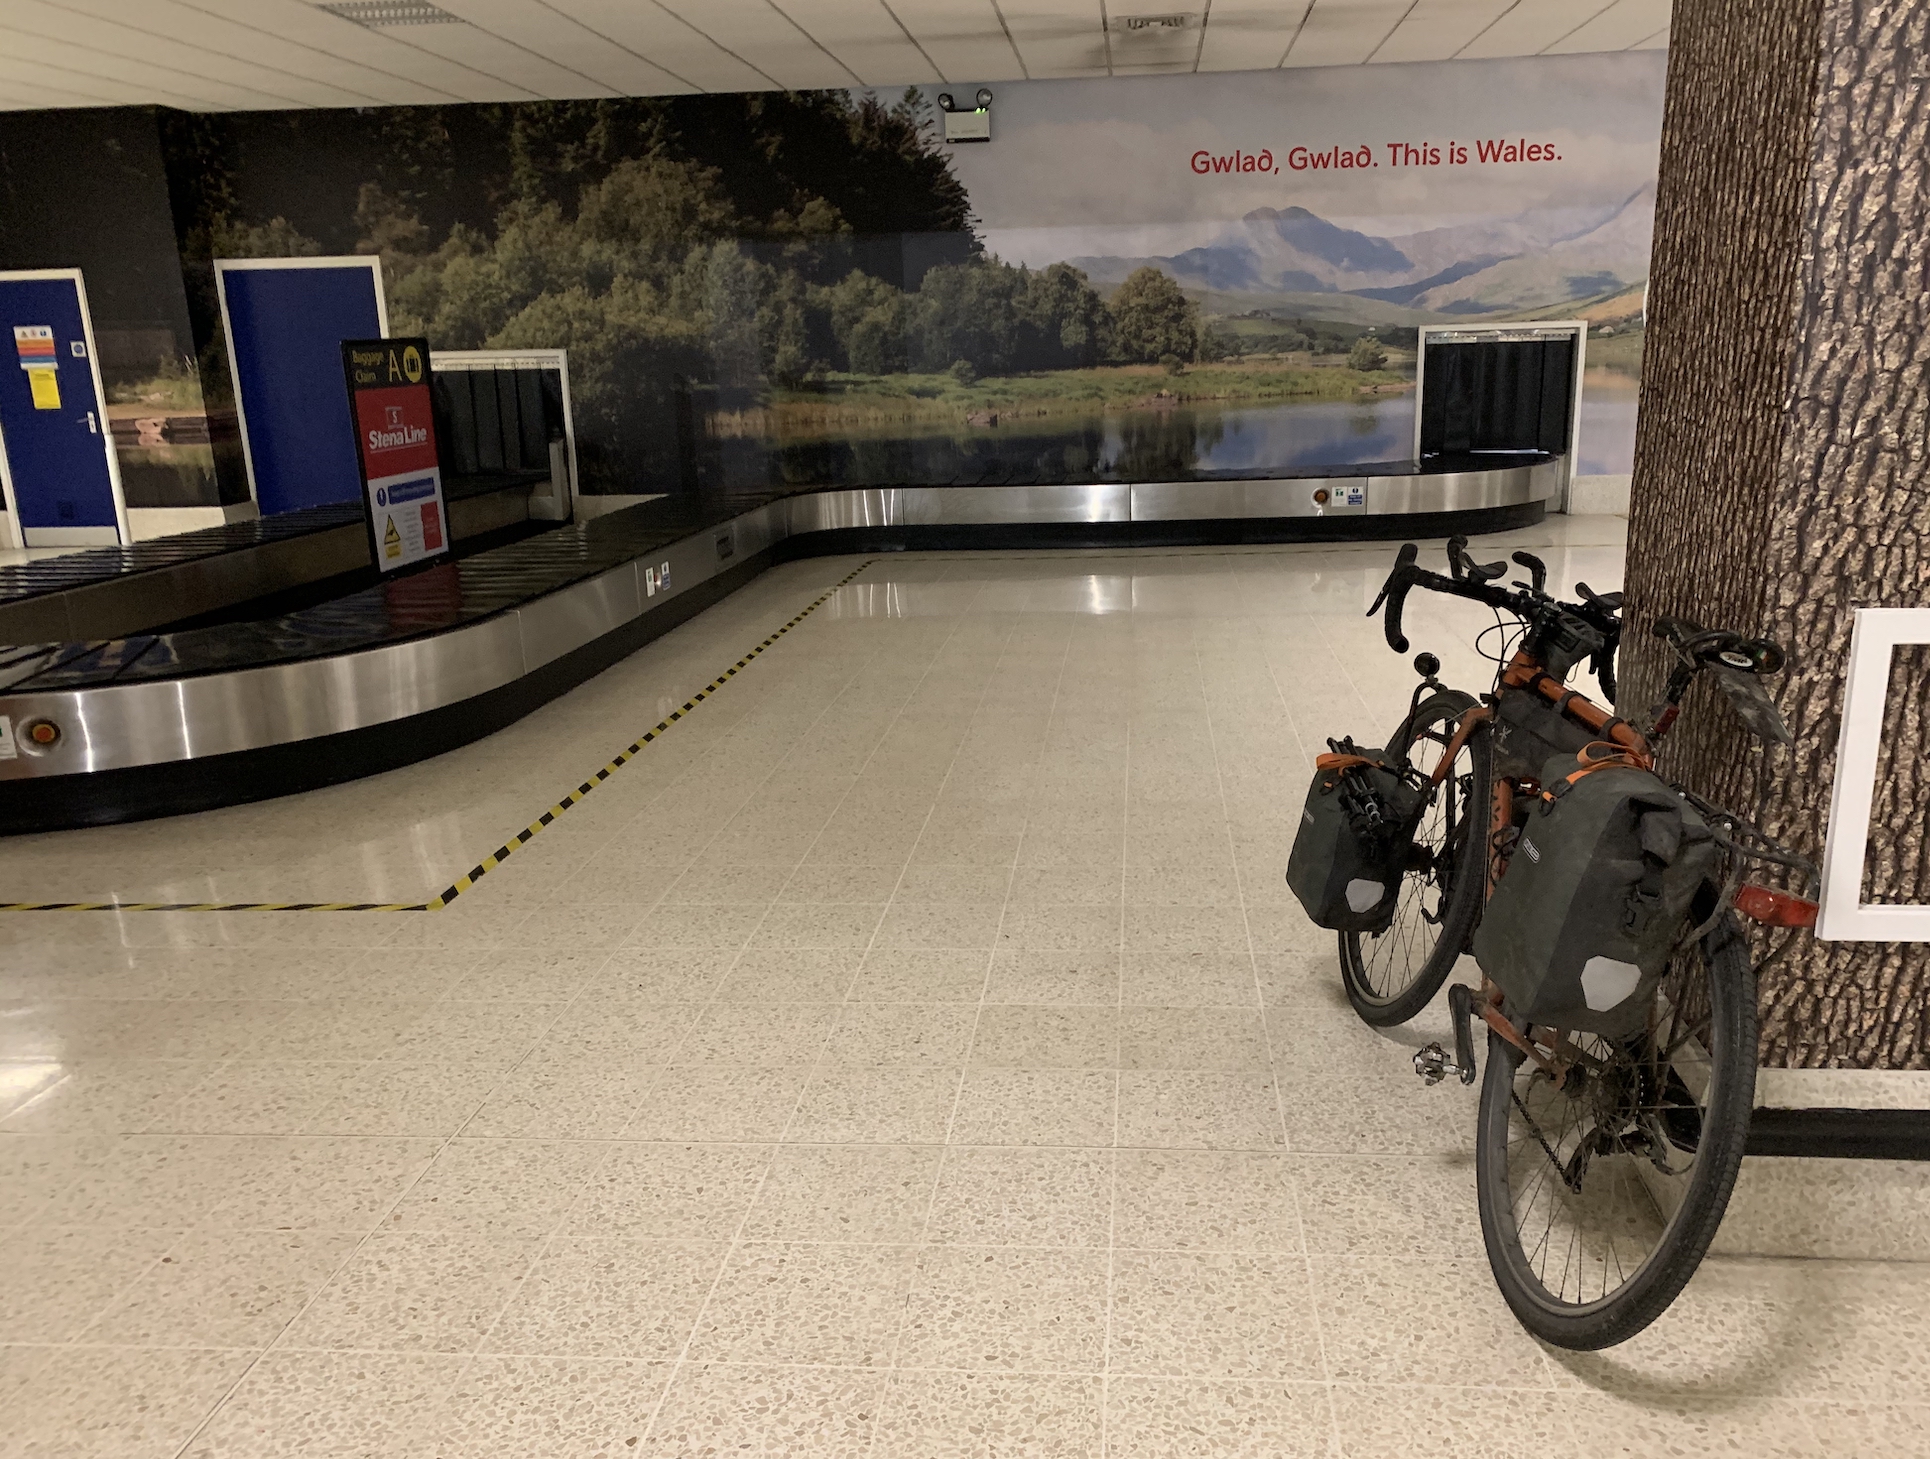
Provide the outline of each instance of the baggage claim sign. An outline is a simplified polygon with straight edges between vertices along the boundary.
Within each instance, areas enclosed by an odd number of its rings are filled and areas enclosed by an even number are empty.
[[[439,558],[449,551],[446,513],[436,446],[427,339],[345,340],[342,347],[353,418],[357,433],[357,458],[364,486],[366,517],[375,564],[385,573]]]

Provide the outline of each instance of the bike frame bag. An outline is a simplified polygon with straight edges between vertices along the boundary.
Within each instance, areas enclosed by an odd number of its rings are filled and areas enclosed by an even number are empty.
[[[1552,756],[1573,756],[1601,736],[1564,717],[1555,705],[1530,689],[1504,693],[1498,698],[1491,727],[1495,776],[1522,779],[1537,779]]]
[[[1542,769],[1543,793],[1530,811],[1511,858],[1482,915],[1471,949],[1484,973],[1502,990],[1511,1020],[1616,1037],[1641,1027],[1653,991],[1687,922],[1693,898],[1716,862],[1718,847],[1704,818],[1655,774],[1630,762],[1610,745],[1596,744],[1581,755],[1550,760]]]
[[[1428,794],[1381,763],[1380,749],[1320,755],[1286,871],[1287,883],[1315,925],[1335,931],[1378,932],[1391,923],[1415,827]]]

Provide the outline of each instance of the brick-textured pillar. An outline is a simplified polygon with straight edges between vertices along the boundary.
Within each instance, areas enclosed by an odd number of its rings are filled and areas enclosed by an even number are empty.
[[[1674,14],[1631,518],[1622,711],[1639,715],[1656,697],[1668,664],[1648,625],[1665,613],[1775,638],[1790,650],[1790,669],[1770,686],[1796,736],[1795,748],[1762,754],[1709,685],[1699,687],[1664,758],[1666,772],[1758,819],[1768,831],[1821,859],[1853,607],[1930,605],[1930,18],[1930,6],[1905,0],[1678,0]],[[1768,1065],[1930,1068],[1930,945],[1823,944],[1804,933],[1763,980],[1763,1059]],[[1929,902],[1930,654],[1908,650],[1895,660],[1865,890],[1870,901]]]

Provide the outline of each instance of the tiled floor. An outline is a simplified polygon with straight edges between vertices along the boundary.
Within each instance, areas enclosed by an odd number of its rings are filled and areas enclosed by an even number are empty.
[[[1101,554],[889,556],[447,911],[430,914],[11,914],[0,933],[0,1456],[263,1456],[1091,1456],[1930,1453],[1930,1266],[1712,1261],[1672,1313],[1626,1348],[1587,1358],[1541,1350],[1514,1325],[1485,1270],[1471,1187],[1468,1092],[1420,1087],[1408,1056],[1433,1028],[1372,1033],[1344,1006],[1329,944],[1290,904],[1280,877],[1311,755],[1329,733],[1380,734],[1399,716],[1413,677],[1361,615],[1392,555],[1377,545]],[[409,901],[438,891],[855,563],[789,564],[565,699],[487,742],[369,782],[191,819],[7,842],[0,865],[9,897]],[[1558,581],[1619,579],[1619,524],[1581,519],[1483,546],[1549,543]],[[1472,682],[1475,614],[1416,601],[1409,631]]]

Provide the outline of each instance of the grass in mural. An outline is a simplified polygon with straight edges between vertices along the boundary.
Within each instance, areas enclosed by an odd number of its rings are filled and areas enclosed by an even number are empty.
[[[716,412],[709,421],[712,434],[727,438],[757,437],[879,425],[990,426],[1017,420],[1135,409],[1157,410],[1188,406],[1368,398],[1412,388],[1412,376],[1397,369],[1360,371],[1344,367],[1240,360],[1192,365],[1179,372],[1156,366],[1119,366],[973,379],[967,371],[924,374],[865,375],[834,373],[791,389],[774,390],[764,406]]]
[[[1639,381],[1645,332],[1639,325],[1607,335],[1591,332],[1586,348],[1586,363],[1590,371],[1603,370]]]

